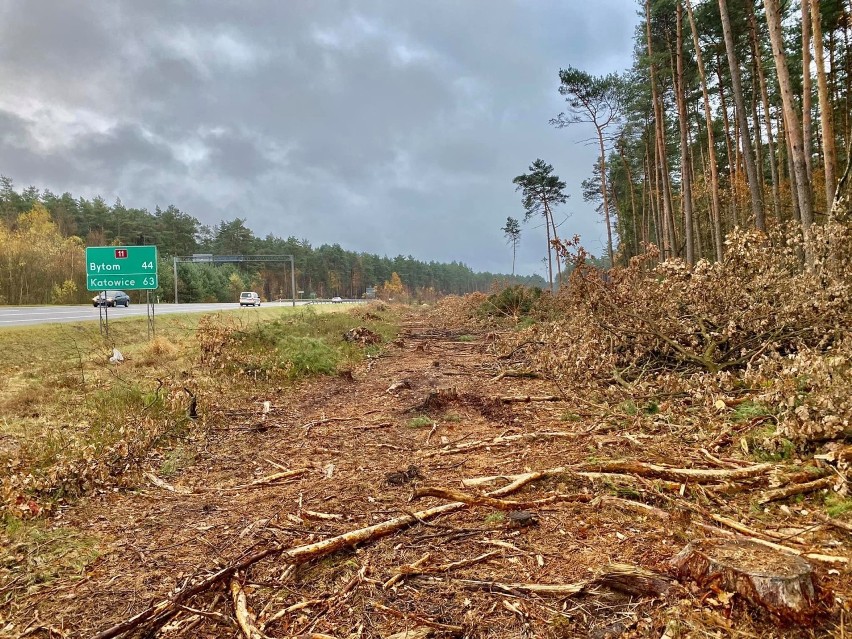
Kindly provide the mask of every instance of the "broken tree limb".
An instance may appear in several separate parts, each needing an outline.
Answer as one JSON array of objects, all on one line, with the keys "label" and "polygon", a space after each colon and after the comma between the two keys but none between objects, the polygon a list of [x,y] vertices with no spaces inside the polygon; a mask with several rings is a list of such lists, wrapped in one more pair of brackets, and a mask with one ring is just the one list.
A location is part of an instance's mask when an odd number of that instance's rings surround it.
[{"label": "broken tree limb", "polygon": [[154,473],[145,471],[143,475],[153,485],[164,490],[178,494],[192,494],[192,490],[181,487],[176,487],[155,475]]},{"label": "broken tree limb", "polygon": [[581,464],[571,469],[579,471],[587,471],[632,474],[648,478],[655,478],[681,482],[704,483],[749,479],[766,474],[775,467],[773,463],[764,463],[742,468],[730,469],[710,469],[672,468],[650,463],[627,460],[613,460],[607,461]]},{"label": "broken tree limb", "polygon": [[569,501],[586,503],[592,500],[594,496],[584,494],[568,495],[558,494],[537,500],[525,501],[507,500],[490,497],[471,495],[454,490],[437,487],[420,487],[413,492],[412,499],[416,499],[430,496],[460,502],[471,505],[484,506],[494,508],[498,510],[511,510],[535,507],[560,502]]},{"label": "broken tree limb", "polygon": [[543,402],[557,402],[564,401],[564,397],[552,395],[536,396],[531,396],[500,396],[493,399],[505,403],[520,403]]},{"label": "broken tree limb", "polygon": [[814,517],[830,526],[843,530],[849,533],[852,533],[852,524],[842,521],[817,512],[813,513]]},{"label": "broken tree limb", "polygon": [[229,487],[213,488],[205,488],[201,490],[193,490],[185,488],[173,486],[150,472],[144,472],[143,475],[155,486],[162,489],[176,494],[187,495],[215,492],[226,492],[246,490],[265,486],[283,479],[295,478],[308,472],[308,469],[297,469],[272,474],[258,479],[246,484]]},{"label": "broken tree limb", "polygon": [[540,373],[530,370],[520,370],[509,369],[500,372],[489,380],[491,382],[496,382],[506,377],[521,378],[527,378],[538,379],[542,377]]},{"label": "broken tree limb", "polygon": [[544,597],[568,597],[583,593],[590,587],[600,586],[628,594],[639,596],[665,596],[675,585],[673,581],[664,575],[637,566],[626,564],[611,564],[597,576],[588,580],[567,584],[514,583],[468,579],[457,579],[430,577],[423,577],[424,580],[437,582],[444,581],[469,589],[501,591],[510,594],[532,594]]},{"label": "broken tree limb", "polygon": [[498,436],[491,440],[483,441],[466,442],[453,447],[445,447],[438,450],[422,452],[421,456],[426,458],[441,455],[451,455],[465,453],[475,450],[496,446],[507,445],[520,441],[533,441],[545,439],[578,437],[589,434],[593,429],[578,432],[556,431],[527,433],[505,436]]},{"label": "broken tree limb", "polygon": [[235,615],[239,626],[246,639],[265,639],[263,633],[258,629],[253,615],[249,612],[245,593],[237,578],[231,578],[230,583],[230,590],[234,607]]},{"label": "broken tree limb", "polygon": [[225,492],[246,490],[265,486],[283,479],[295,478],[308,472],[308,469],[303,468],[284,472],[275,473],[258,479],[246,484],[229,487],[215,488],[207,489],[203,492]]},{"label": "broken tree limb", "polygon": [[823,477],[823,478],[808,482],[799,484],[795,484],[772,490],[768,490],[763,493],[758,501],[759,504],[763,504],[792,496],[814,492],[826,488],[832,488],[837,482],[837,478],[833,476]]},{"label": "broken tree limb", "polygon": [[661,479],[686,483],[704,484],[721,481],[735,481],[757,477],[766,474],[774,468],[774,464],[766,463],[735,469],[688,469],[667,467],[649,463],[625,460],[608,461],[557,467],[533,472],[514,475],[500,475],[467,479],[461,481],[465,487],[472,487],[495,482],[501,478],[514,483],[518,481],[527,482],[562,474],[579,474],[584,472],[626,474],[655,479]]},{"label": "broken tree limb", "polygon": [[431,553],[426,553],[421,558],[410,564],[403,565],[396,569],[395,574],[382,585],[385,590],[397,584],[403,579],[405,575],[416,574],[417,570],[431,559]]}]

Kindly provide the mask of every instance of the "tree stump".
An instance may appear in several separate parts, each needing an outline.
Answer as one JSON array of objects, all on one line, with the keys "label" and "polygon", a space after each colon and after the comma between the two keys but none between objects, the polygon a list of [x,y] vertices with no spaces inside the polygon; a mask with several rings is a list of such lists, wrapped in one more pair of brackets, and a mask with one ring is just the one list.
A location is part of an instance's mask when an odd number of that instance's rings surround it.
[{"label": "tree stump", "polygon": [[691,578],[701,585],[714,585],[729,592],[736,593],[752,604],[765,609],[783,621],[803,621],[815,615],[818,601],[816,582],[811,565],[798,556],[774,550],[747,540],[705,540],[689,544],[670,561],[681,579]]}]

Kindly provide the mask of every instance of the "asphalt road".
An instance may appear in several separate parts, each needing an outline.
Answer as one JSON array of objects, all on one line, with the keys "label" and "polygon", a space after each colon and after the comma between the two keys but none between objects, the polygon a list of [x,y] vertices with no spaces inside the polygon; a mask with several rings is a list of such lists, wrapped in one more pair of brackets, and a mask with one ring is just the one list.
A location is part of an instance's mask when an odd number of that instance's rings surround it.
[{"label": "asphalt road", "polygon": [[[74,322],[92,320],[97,321],[99,309],[90,304],[77,306],[0,306],[0,330],[4,327],[19,326],[49,323]],[[158,304],[155,308],[155,314],[231,311],[251,312],[255,309],[251,307],[241,307],[236,303],[200,303],[196,304]],[[132,304],[128,307],[108,308],[109,322],[123,318],[146,315],[146,304]],[[291,301],[283,302],[266,302],[259,308],[291,307]],[[296,302],[299,306],[314,303],[302,300]]]}]

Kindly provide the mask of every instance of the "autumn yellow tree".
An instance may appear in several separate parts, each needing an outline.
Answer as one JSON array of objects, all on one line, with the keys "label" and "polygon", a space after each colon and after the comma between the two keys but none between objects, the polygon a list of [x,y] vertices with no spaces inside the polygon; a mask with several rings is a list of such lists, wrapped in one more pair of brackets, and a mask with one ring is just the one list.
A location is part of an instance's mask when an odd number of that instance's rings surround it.
[{"label": "autumn yellow tree", "polygon": [[392,272],[390,280],[384,282],[379,288],[378,295],[381,299],[390,301],[393,300],[400,301],[405,297],[406,291],[405,286],[397,272]]},{"label": "autumn yellow tree", "polygon": [[85,295],[84,245],[76,235],[65,239],[43,205],[37,203],[32,209],[18,216],[12,229],[0,225],[0,301],[11,304],[58,303],[80,302]]}]

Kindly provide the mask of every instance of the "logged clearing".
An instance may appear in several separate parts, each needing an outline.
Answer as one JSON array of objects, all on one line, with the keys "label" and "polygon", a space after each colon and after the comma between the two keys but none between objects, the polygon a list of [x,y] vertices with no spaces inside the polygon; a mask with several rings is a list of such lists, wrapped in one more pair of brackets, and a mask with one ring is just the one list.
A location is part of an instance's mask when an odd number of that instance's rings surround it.
[{"label": "logged clearing", "polygon": [[[100,489],[56,509],[39,529],[43,544],[7,548],[1,573],[3,636],[72,637],[543,637],[843,636],[852,595],[848,526],[832,525],[820,509],[796,501],[831,492],[839,471],[827,464],[811,467],[799,459],[754,459],[739,440],[762,422],[760,417],[721,427],[673,419],[663,399],[651,409],[598,403],[594,397],[570,394],[532,368],[513,343],[517,330],[477,330],[428,312],[406,316],[396,337],[383,338],[364,327],[347,332],[354,348],[375,349],[337,374],[316,376],[290,384],[261,380],[195,386],[197,415],[181,443],[148,453],[132,486]],[[43,564],[77,561],[34,583],[24,571],[51,568],[27,563],[24,553],[41,553]],[[202,341],[200,360],[227,371],[227,362]],[[354,322],[377,316],[355,310]]]}]

